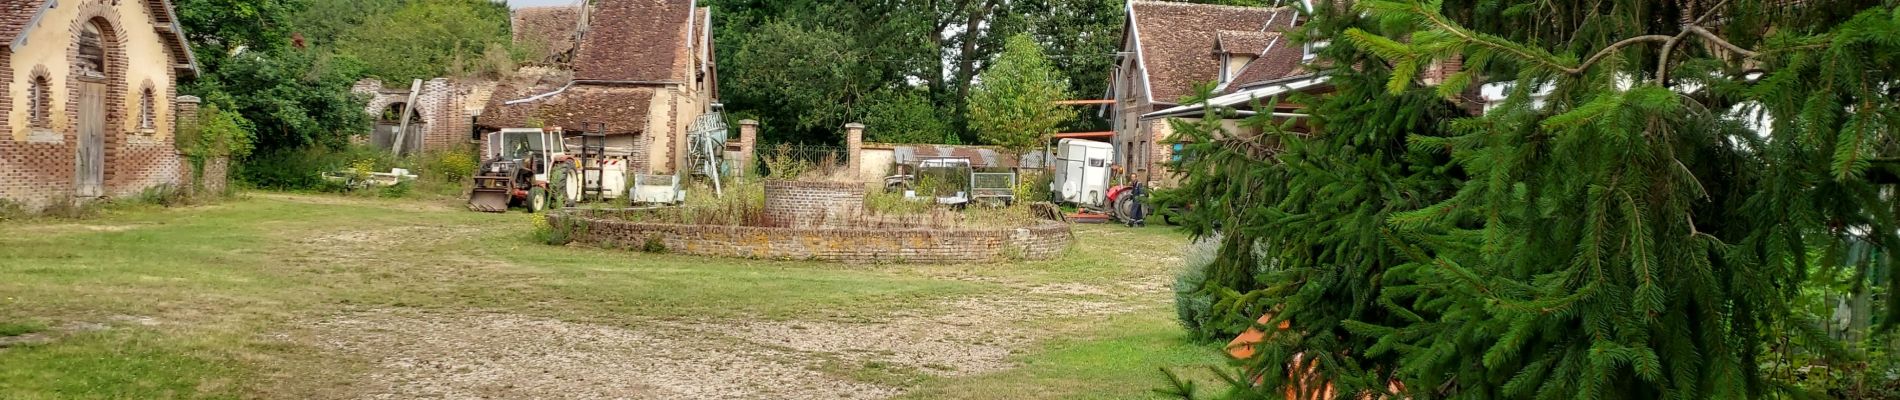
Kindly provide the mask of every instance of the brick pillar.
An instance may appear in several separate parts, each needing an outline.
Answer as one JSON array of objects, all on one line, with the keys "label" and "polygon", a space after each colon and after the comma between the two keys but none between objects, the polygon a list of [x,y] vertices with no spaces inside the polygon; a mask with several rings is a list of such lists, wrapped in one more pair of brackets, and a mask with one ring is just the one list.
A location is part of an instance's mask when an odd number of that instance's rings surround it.
[{"label": "brick pillar", "polygon": [[757,135],[759,124],[756,120],[747,119],[739,122],[739,144],[740,148],[736,168],[739,176],[748,176],[755,172],[755,164],[756,156],[755,152]]},{"label": "brick pillar", "polygon": [[[201,103],[201,98],[187,95],[176,97],[174,104],[174,131],[172,135],[172,141],[175,149],[179,147],[177,141],[181,136],[197,138],[197,124],[199,107]],[[183,154],[181,149],[180,154]]]},{"label": "brick pillar", "polygon": [[191,165],[189,156],[185,154],[179,143],[179,139],[194,140],[199,137],[198,132],[198,114],[201,101],[198,97],[186,95],[177,97],[174,102],[174,122],[171,140],[175,150],[181,156],[177,159],[182,163],[176,180],[178,187],[188,190],[194,189],[188,186],[198,181],[197,173]]},{"label": "brick pillar", "polygon": [[847,148],[848,166],[850,173],[854,176],[858,176],[860,169],[862,145],[862,138],[863,132],[866,126],[859,123],[849,123],[845,127],[847,137],[846,144]]}]

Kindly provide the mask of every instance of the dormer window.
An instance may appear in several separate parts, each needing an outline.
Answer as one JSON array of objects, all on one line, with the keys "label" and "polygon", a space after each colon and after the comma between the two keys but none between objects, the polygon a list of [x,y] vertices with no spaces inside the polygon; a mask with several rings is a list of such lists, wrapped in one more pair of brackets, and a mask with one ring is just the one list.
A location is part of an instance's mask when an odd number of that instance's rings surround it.
[{"label": "dormer window", "polygon": [[1302,61],[1307,62],[1313,61],[1318,55],[1318,51],[1322,50],[1327,47],[1330,41],[1322,40],[1320,41],[1306,43],[1303,48]]}]

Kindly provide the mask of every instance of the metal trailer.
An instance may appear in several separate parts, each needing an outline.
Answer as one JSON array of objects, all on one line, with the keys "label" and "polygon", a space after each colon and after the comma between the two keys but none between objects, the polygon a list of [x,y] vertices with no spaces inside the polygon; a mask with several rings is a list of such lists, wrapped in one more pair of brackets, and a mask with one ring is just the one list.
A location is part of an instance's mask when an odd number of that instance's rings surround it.
[{"label": "metal trailer", "polygon": [[1108,183],[1110,177],[1109,164],[1114,157],[1112,145],[1104,142],[1076,139],[1063,139],[1058,142],[1055,154],[1056,166],[1050,188],[1056,195],[1058,201],[1085,207],[1101,208],[1107,205]]}]

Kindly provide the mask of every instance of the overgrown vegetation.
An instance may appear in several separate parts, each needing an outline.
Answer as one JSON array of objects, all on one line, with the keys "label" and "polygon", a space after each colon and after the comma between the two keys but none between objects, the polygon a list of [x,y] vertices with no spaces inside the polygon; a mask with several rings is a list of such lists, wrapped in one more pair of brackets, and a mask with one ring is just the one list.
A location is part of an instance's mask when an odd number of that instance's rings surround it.
[{"label": "overgrown vegetation", "polygon": [[[1322,387],[1347,397],[1446,398],[1779,398],[1875,396],[1896,381],[1892,341],[1869,334],[1875,317],[1900,312],[1872,287],[1896,285],[1892,252],[1900,247],[1892,185],[1900,182],[1886,160],[1900,139],[1883,133],[1900,115],[1892,83],[1900,81],[1900,10],[1875,1],[1786,2],[1725,0],[1635,3],[1357,1],[1349,8],[1327,0],[1296,40],[1331,40],[1323,56],[1336,89],[1332,94],[1291,99],[1307,106],[1313,134],[1292,134],[1286,122],[1257,117],[1243,123],[1266,134],[1237,135],[1210,121],[1176,123],[1176,130],[1199,157],[1186,165],[1183,188],[1157,196],[1167,203],[1196,206],[1183,223],[1203,237],[1222,233],[1219,257],[1206,271],[1217,333],[1231,334],[1265,313],[1291,326],[1263,342],[1225,397],[1311,396]],[[1472,84],[1512,80],[1507,99],[1477,118],[1461,112]],[[1463,69],[1431,87],[1419,75],[1434,60],[1462,59]],[[1846,324],[1826,323],[1818,311],[1848,316]]]},{"label": "overgrown vegetation", "polygon": [[[308,148],[284,150],[258,155],[240,170],[243,181],[262,189],[343,193],[388,197],[418,197],[447,198],[464,196],[472,173],[478,168],[475,150],[466,146],[399,157],[384,149],[361,146],[349,146],[339,150]],[[395,169],[406,170],[417,178],[392,186],[371,186],[367,184],[373,173],[388,173]]]}]

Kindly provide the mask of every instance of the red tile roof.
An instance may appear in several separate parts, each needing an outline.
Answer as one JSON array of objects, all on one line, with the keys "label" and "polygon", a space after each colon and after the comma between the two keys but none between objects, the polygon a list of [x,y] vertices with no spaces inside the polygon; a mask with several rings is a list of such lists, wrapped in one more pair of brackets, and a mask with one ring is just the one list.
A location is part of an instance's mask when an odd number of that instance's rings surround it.
[{"label": "red tile roof", "polygon": [[1258,55],[1269,47],[1273,40],[1279,38],[1281,32],[1221,30],[1217,34],[1216,50],[1238,55]]},{"label": "red tile roof", "polygon": [[[0,42],[10,45],[26,25],[25,21],[30,20],[39,10],[46,0],[26,0],[24,1],[10,1],[0,4],[0,21],[6,21],[0,24]],[[14,24],[13,21],[22,21]]]},{"label": "red tile roof", "polygon": [[1226,88],[1225,93],[1232,93],[1254,84],[1274,81],[1310,73],[1302,64],[1304,53],[1303,46],[1286,39],[1278,37],[1278,33],[1274,31],[1273,35],[1277,40],[1266,53],[1247,64]]},{"label": "red tile roof", "polygon": [[1296,10],[1286,7],[1266,8],[1213,5],[1171,2],[1133,1],[1130,5],[1133,30],[1154,103],[1172,103],[1189,94],[1196,84],[1216,82],[1220,77],[1220,59],[1214,52],[1221,31],[1254,32],[1280,31],[1292,27],[1298,17]]},{"label": "red tile roof", "polygon": [[577,79],[627,81],[665,81],[682,82],[689,79],[690,49],[697,52],[697,47],[689,40],[688,29],[698,29],[697,12],[692,10],[693,0],[596,0],[591,16],[592,25],[582,39],[574,64]]},{"label": "red tile roof", "polygon": [[640,87],[585,85],[574,85],[559,94],[528,102],[511,105],[505,103],[559,90],[563,87],[559,80],[544,80],[532,85],[522,85],[517,82],[505,83],[499,87],[477,122],[478,126],[495,129],[529,127],[538,121],[542,127],[562,127],[569,130],[582,130],[597,124],[607,124],[606,135],[637,134],[645,130],[651,102],[656,88]]},{"label": "red tile roof", "polygon": [[561,54],[572,50],[575,45],[575,36],[578,30],[580,11],[578,7],[532,7],[513,10],[512,20],[513,42],[520,44],[546,45],[545,55]]}]

